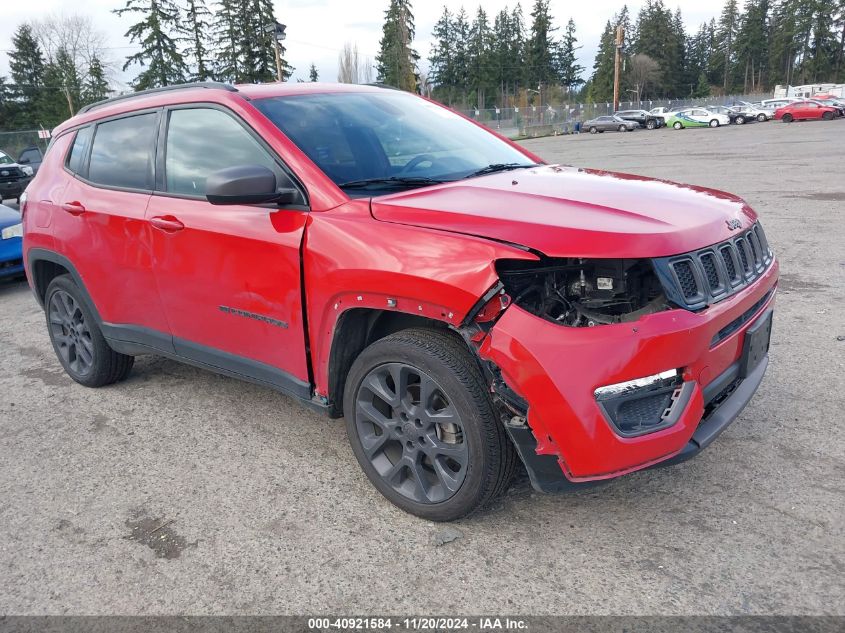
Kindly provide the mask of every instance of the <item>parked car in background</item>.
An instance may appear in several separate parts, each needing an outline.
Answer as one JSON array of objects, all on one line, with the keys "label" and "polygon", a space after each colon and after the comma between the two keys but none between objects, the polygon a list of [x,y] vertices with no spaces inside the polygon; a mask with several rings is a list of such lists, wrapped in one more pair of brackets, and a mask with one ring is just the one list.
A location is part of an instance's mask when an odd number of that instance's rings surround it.
[{"label": "parked car in background", "polygon": [[598,133],[602,133],[606,131],[617,131],[621,132],[632,131],[640,126],[637,122],[625,120],[615,115],[605,115],[589,120],[584,123],[584,127],[592,134]]},{"label": "parked car in background", "polygon": [[825,106],[812,101],[799,101],[782,107],[776,110],[774,116],[775,120],[780,120],[786,123],[790,123],[794,121],[819,119],[832,120],[838,115],[836,108],[829,106]]},{"label": "parked car in background", "polygon": [[24,275],[24,269],[22,254],[22,219],[19,212],[7,206],[0,204],[0,279]]},{"label": "parked car in background", "polygon": [[770,114],[748,102],[740,102],[734,104],[731,109],[744,116],[748,120],[754,119],[760,122],[765,122],[771,118]]},{"label": "parked car in background", "polygon": [[756,118],[744,113],[740,112],[736,109],[732,107],[718,105],[716,106],[704,106],[707,110],[713,113],[722,114],[727,116],[731,124],[736,124],[741,125],[750,122],[756,121]]},{"label": "parked car in background", "polygon": [[770,119],[774,118],[774,114],[777,109],[796,102],[801,101],[801,99],[788,97],[786,98],[770,99],[764,100],[758,103],[754,103],[753,105],[768,115]]},{"label": "parked car in background", "polygon": [[32,168],[33,172],[33,175],[37,174],[43,159],[43,154],[40,148],[36,146],[31,146],[24,149],[20,154],[17,162],[21,165],[26,165]]},{"label": "parked car in background", "polygon": [[730,124],[730,117],[726,114],[712,112],[704,108],[696,107],[681,110],[677,112],[673,112],[666,121],[666,125],[677,129],[681,129],[689,127],[717,127]]},{"label": "parked car in background", "polygon": [[35,170],[29,165],[21,165],[4,152],[0,150],[0,204],[5,199],[18,199],[32,179]]},{"label": "parked car in background", "polygon": [[639,126],[650,130],[662,127],[665,123],[664,117],[653,115],[647,111],[639,109],[640,110],[627,110],[616,112],[615,116],[627,121],[633,121],[639,124]]},{"label": "parked car in background", "polygon": [[837,117],[845,116],[845,104],[839,101],[831,99],[819,99],[814,98],[805,100],[810,102],[815,103],[823,107],[830,107],[834,108]]}]

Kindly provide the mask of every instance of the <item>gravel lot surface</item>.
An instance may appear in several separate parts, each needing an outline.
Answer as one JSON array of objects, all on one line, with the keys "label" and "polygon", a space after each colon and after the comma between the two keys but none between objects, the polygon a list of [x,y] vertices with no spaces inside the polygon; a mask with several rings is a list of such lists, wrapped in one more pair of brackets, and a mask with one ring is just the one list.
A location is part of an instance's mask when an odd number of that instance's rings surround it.
[{"label": "gravel lot surface", "polygon": [[505,498],[478,515],[448,526],[421,521],[391,506],[370,485],[354,460],[341,422],[324,419],[274,392],[155,357],[140,357],[128,382],[95,391],[78,386],[63,374],[47,338],[43,315],[24,282],[0,285],[0,614],[464,613],[581,614],[845,614],[845,437],[845,318],[845,121],[785,124],[775,122],[722,129],[645,131],[537,139],[525,144],[548,161],[624,171],[716,187],[741,194],[759,211],[782,268],[770,367],[762,387],[742,416],[702,456],[681,466],[628,476],[605,486],[570,496],[537,495],[522,477]]}]

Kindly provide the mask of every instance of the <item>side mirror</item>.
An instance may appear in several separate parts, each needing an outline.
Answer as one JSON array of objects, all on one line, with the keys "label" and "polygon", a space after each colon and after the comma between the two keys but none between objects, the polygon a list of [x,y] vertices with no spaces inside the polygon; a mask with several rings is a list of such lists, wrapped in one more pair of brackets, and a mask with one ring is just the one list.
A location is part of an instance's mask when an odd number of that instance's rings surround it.
[{"label": "side mirror", "polygon": [[267,167],[260,165],[243,165],[223,169],[210,174],[206,181],[206,198],[209,203],[216,205],[240,205],[259,204],[273,202],[283,205],[294,204],[301,201],[301,196],[298,190],[293,188],[278,189],[276,175]]}]

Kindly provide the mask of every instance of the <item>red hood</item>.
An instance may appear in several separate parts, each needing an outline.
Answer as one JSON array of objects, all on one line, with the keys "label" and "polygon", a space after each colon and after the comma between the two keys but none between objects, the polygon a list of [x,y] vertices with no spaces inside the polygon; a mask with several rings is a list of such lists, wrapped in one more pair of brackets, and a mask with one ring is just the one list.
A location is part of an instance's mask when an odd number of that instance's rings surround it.
[{"label": "red hood", "polygon": [[756,214],[740,198],[720,191],[631,175],[563,166],[544,166],[536,168],[511,171],[375,198],[371,202],[372,214],[377,220],[418,226],[474,235],[522,245],[554,257],[660,257],[691,251],[729,238],[738,231],[729,229],[728,220],[737,219],[747,228],[756,218]]}]

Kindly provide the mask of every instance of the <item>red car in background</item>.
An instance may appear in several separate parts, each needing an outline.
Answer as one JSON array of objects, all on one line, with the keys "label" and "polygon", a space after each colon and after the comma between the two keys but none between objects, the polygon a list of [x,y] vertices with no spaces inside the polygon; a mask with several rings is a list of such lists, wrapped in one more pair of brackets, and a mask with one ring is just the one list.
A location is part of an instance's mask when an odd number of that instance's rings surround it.
[{"label": "red car in background", "polygon": [[798,120],[818,119],[831,120],[835,118],[837,114],[837,110],[835,107],[822,105],[813,101],[803,101],[790,104],[775,110],[774,119],[789,123]]}]

